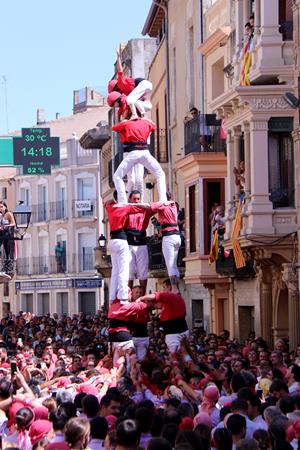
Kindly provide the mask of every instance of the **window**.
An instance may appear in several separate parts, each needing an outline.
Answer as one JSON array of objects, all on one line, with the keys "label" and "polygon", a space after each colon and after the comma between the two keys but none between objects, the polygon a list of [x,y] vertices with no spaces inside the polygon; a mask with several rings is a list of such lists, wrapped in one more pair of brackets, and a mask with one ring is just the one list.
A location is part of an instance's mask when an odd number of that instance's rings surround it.
[{"label": "window", "polygon": [[68,293],[66,292],[59,292],[56,297],[57,301],[57,313],[60,315],[66,313],[67,315],[69,311],[68,306]]},{"label": "window", "polygon": [[20,188],[20,200],[24,202],[25,205],[29,206],[30,204],[30,193],[29,188]]},{"label": "window", "polygon": [[204,227],[204,254],[209,254],[212,239],[211,218],[211,214],[214,208],[219,205],[224,206],[225,200],[225,194],[224,179],[204,179],[203,182],[203,207],[204,221],[203,219]]},{"label": "window", "polygon": [[45,185],[38,185],[38,204],[37,217],[37,221],[44,221],[48,219],[48,207],[47,190],[47,186]]},{"label": "window", "polygon": [[269,148],[269,184],[270,200],[272,201],[274,209],[282,207],[294,207],[294,169],[293,146],[293,140],[290,132],[293,130],[293,118],[272,118],[269,122],[269,136],[268,140]]},{"label": "window", "polygon": [[196,327],[202,327],[204,324],[204,319],[203,304],[203,300],[201,299],[192,299],[192,316],[193,326]]},{"label": "window", "polygon": [[196,251],[196,189],[195,185],[189,187],[189,240],[189,252],[192,253]]},{"label": "window", "polygon": [[224,93],[224,71],[223,73],[224,65],[224,58],[220,58],[217,62],[213,64],[211,69],[212,81],[212,99],[214,99]]},{"label": "window", "polygon": [[4,283],[3,288],[3,295],[6,297],[10,296],[9,295],[9,283]]},{"label": "window", "polygon": [[93,251],[95,243],[95,238],[94,234],[90,233],[80,233],[78,236],[79,258],[79,272],[88,271],[93,271],[94,267],[94,251]]},{"label": "window", "polygon": [[79,292],[78,295],[78,304],[79,312],[83,312],[83,313],[92,315],[95,314],[96,310],[96,297],[95,292]]},{"label": "window", "polygon": [[174,95],[171,96],[171,106],[172,118],[175,122],[176,118],[177,110],[176,98],[177,96],[176,85],[176,48],[174,47],[171,54],[172,58],[171,80],[171,88]]},{"label": "window", "polygon": [[21,297],[21,310],[25,312],[33,312],[33,294],[22,294]]},{"label": "window", "polygon": [[54,218],[57,219],[63,219],[67,217],[67,200],[66,187],[66,183],[65,181],[61,181],[56,183],[56,198],[55,213]]},{"label": "window", "polygon": [[38,303],[37,305],[38,315],[44,315],[48,313],[49,313],[50,309],[49,297],[49,293],[41,293],[39,294],[38,295]]},{"label": "window", "polygon": [[2,187],[1,196],[1,200],[3,200],[7,199],[7,189],[6,187]]}]

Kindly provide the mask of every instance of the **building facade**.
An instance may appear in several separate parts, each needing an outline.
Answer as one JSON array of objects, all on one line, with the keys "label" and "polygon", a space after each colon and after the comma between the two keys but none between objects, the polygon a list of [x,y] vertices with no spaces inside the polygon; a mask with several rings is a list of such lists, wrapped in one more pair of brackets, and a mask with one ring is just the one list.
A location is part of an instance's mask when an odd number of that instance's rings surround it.
[{"label": "building facade", "polygon": [[[153,121],[160,119],[163,109],[167,115],[166,125],[170,151],[169,161],[172,171],[169,184],[177,201],[185,207],[185,235],[186,249],[184,283],[184,293],[192,321],[199,319],[216,334],[226,327],[232,335],[245,339],[251,330],[262,336],[270,343],[280,337],[290,337],[291,349],[299,342],[299,331],[295,324],[299,315],[296,261],[297,253],[297,181],[295,175],[294,145],[299,145],[297,132],[292,135],[297,119],[295,112],[283,99],[284,92],[293,91],[298,82],[294,75],[295,44],[293,37],[293,24],[298,20],[299,2],[293,2],[294,19],[291,0],[232,0],[208,0],[203,2],[188,0],[184,5],[178,0],[160,1],[152,4],[142,32],[158,39],[159,47],[148,73],[153,84]],[[228,260],[221,253],[216,264],[208,265],[208,257],[212,241],[210,214],[215,204],[225,207],[225,232],[223,244]],[[241,226],[237,237],[245,260],[244,269],[236,269],[231,236],[241,198]],[[246,58],[252,54],[247,83],[241,83],[241,74],[245,72]],[[245,26],[250,21],[255,21],[250,45]],[[242,193],[235,174],[244,165]],[[203,305],[194,312],[193,300],[202,299]],[[193,118],[188,113],[193,108],[197,108]]]},{"label": "building facade", "polygon": [[60,137],[60,167],[53,167],[51,176],[23,176],[18,169],[15,178],[15,198],[22,201],[31,208],[32,214],[31,223],[23,240],[19,244],[16,277],[14,281],[16,296],[10,307],[12,311],[24,310],[31,311],[40,315],[52,312],[73,314],[81,311],[92,314],[101,306],[101,280],[94,267],[94,249],[99,235],[102,231],[102,210],[99,204],[100,192],[100,176],[98,152],[92,149],[82,149],[78,139],[86,130],[107,119],[107,108],[105,96],[90,88],[74,92],[74,115],[47,122],[39,113],[37,123],[39,127],[51,128],[51,135]]}]

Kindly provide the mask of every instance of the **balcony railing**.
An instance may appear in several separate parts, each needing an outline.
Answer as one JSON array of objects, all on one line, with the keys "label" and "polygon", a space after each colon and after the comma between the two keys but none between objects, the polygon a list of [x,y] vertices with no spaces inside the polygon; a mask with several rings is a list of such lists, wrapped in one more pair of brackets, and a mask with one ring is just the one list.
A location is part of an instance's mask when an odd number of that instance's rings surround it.
[{"label": "balcony railing", "polygon": [[26,257],[28,258],[21,258],[17,259],[17,263],[16,268],[17,275],[29,275],[33,274],[32,265],[32,258]]},{"label": "balcony railing", "polygon": [[73,200],[72,208],[73,212],[73,217],[75,218],[96,217],[97,215],[97,203],[96,199],[90,199],[86,200]]},{"label": "balcony railing", "polygon": [[[160,239],[150,238],[148,242],[149,266],[150,271],[154,271],[165,272],[166,270],[166,266],[164,258],[162,251],[162,240]],[[179,251],[177,263],[178,268],[184,268],[185,266],[183,259],[185,255],[185,247],[186,246],[182,245]],[[167,274],[162,275],[167,277]]]},{"label": "balcony railing", "polygon": [[67,255],[63,255],[62,258],[57,258],[53,255],[46,256],[19,258],[17,261],[17,275],[37,275],[60,274],[66,273],[93,272],[95,264],[94,249],[86,246],[79,254]]},{"label": "balcony railing", "polygon": [[32,221],[34,222],[38,222],[47,221],[49,218],[49,207],[48,203],[41,203],[43,204],[32,205]]},{"label": "balcony railing", "polygon": [[92,248],[84,248],[85,251],[79,254],[77,259],[78,259],[79,272],[89,271],[93,271],[94,269],[95,262],[94,261],[94,249]]},{"label": "balcony railing", "polygon": [[150,147],[149,149],[152,155],[156,158],[159,163],[167,163],[168,161],[168,149],[167,134],[165,129],[158,129],[153,133],[151,134],[150,141]]},{"label": "balcony railing", "polygon": [[65,200],[61,201],[53,202],[50,203],[50,218],[54,220],[63,219],[67,219],[68,217],[67,205],[67,201]]},{"label": "balcony railing", "polygon": [[225,152],[226,148],[226,140],[221,137],[221,120],[217,120],[215,114],[200,114],[184,124],[185,145],[185,155],[196,152]]}]

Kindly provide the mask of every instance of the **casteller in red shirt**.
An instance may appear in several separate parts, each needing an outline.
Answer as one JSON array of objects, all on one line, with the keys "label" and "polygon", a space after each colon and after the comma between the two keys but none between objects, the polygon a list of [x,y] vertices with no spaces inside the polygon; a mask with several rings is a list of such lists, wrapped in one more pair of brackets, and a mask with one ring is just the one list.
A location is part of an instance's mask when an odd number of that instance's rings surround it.
[{"label": "casteller in red shirt", "polygon": [[149,135],[156,129],[154,122],[148,119],[144,118],[139,118],[134,120],[125,120],[113,126],[112,129],[114,131],[120,133],[120,140],[122,143],[127,142],[147,142]]},{"label": "casteller in red shirt", "polygon": [[183,298],[180,293],[160,292],[155,292],[155,301],[161,304],[162,309],[160,315],[161,326],[164,330],[165,334],[181,333],[188,330],[187,324],[185,319],[186,313],[186,309],[185,302]]},{"label": "casteller in red shirt", "polygon": [[105,205],[106,210],[108,215],[108,219],[110,227],[110,232],[121,230],[123,229],[126,221],[129,214],[141,213],[145,211],[142,207],[136,206],[133,204],[129,204],[116,207],[113,206],[117,203],[107,202]]}]

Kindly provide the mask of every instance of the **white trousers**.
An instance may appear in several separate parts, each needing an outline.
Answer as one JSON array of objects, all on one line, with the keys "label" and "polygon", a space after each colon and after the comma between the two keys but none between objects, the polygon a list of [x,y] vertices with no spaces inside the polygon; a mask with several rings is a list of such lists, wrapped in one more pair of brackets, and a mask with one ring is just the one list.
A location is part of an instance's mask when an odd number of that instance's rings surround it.
[{"label": "white trousers", "polygon": [[118,342],[112,342],[113,363],[114,364],[116,363],[118,359],[126,353],[126,351],[127,351],[134,348],[134,345],[133,340],[128,340],[130,341]]},{"label": "white trousers", "polygon": [[129,280],[136,280],[134,279],[142,280],[146,280],[148,277],[149,258],[148,253],[148,249],[147,245],[143,245],[137,246],[129,245],[130,256],[129,271]]},{"label": "white trousers", "polygon": [[[127,200],[125,186],[123,179],[125,177],[135,164],[140,163],[145,167],[156,177],[157,181],[157,186],[159,197],[160,202],[167,202],[166,193],[166,183],[165,174],[157,160],[152,156],[149,150],[135,150],[128,153],[121,163],[118,167],[113,176],[114,184],[118,194],[118,203],[127,203]],[[140,181],[143,183],[143,180]]]},{"label": "white trousers", "polygon": [[110,302],[117,298],[121,300],[124,299],[128,299],[128,290],[129,268],[129,247],[127,241],[122,239],[111,239],[109,242],[109,249],[111,256],[112,268],[110,290]]},{"label": "white trousers", "polygon": [[143,181],[144,175],[144,166],[141,164],[135,164],[132,169],[128,172],[127,176],[127,180],[126,191],[128,192],[128,196],[134,190],[138,190],[141,194],[141,201],[143,201],[144,185]]},{"label": "white trousers", "polygon": [[188,336],[189,335],[189,331],[188,330],[180,333],[168,334],[165,337],[165,341],[167,346],[170,353],[173,353],[179,350],[180,345],[183,338]]},{"label": "white trousers", "polygon": [[143,360],[146,355],[149,344],[149,337],[133,337],[133,342],[135,347],[136,357],[138,361],[139,361]]},{"label": "white trousers", "polygon": [[165,236],[162,239],[162,250],[164,257],[167,269],[168,275],[169,277],[174,276],[180,277],[180,274],[177,265],[178,254],[181,244],[181,239],[180,235],[174,234],[175,235]]},{"label": "white trousers", "polygon": [[152,105],[150,101],[150,97],[152,92],[152,83],[148,80],[143,80],[137,85],[127,97],[126,99],[127,103],[130,107],[133,103],[142,115],[143,115],[148,111],[152,109]]}]

